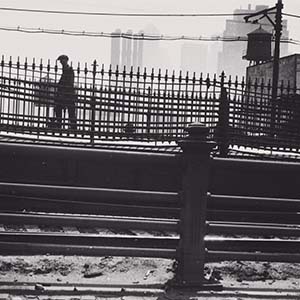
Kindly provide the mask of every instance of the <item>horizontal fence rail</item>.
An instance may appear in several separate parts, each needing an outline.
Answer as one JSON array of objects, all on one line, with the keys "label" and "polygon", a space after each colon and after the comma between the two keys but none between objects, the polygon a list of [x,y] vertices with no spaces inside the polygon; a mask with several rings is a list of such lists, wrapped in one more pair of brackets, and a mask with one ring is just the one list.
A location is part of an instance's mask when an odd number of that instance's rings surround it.
[{"label": "horizontal fence rail", "polygon": [[10,59],[7,63],[2,57],[0,76],[0,95],[1,125],[3,130],[27,133],[40,136],[47,135],[70,135],[93,142],[100,139],[120,140],[120,139],[173,141],[184,136],[184,130],[187,124],[199,121],[215,126],[220,86],[215,76],[213,79],[179,74],[180,75],[159,72],[154,75],[154,70],[150,71],[137,69],[134,73],[132,68],[128,70],[110,69],[106,70],[95,62],[91,65],[83,65],[73,66],[75,77],[74,87],[75,85],[76,129],[68,127],[68,109],[64,110],[63,123],[61,128],[55,128],[55,111],[58,81],[63,71],[56,65],[47,64],[32,62],[14,62]]},{"label": "horizontal fence rail", "polygon": [[175,142],[186,136],[185,129],[189,123],[201,122],[210,128],[209,139],[217,141],[219,152],[222,156],[226,156],[230,147],[242,147],[266,150],[277,150],[298,153],[300,137],[300,91],[289,82],[280,82],[277,99],[271,99],[272,86],[270,81],[266,82],[262,80],[226,77],[224,73],[219,76],[199,75],[179,72],[157,71],[137,68],[123,69],[100,66],[97,62],[73,65],[75,77],[74,82],[75,94],[64,93],[66,98],[73,97],[75,114],[75,121],[68,115],[71,111],[68,105],[63,105],[62,123],[58,125],[55,110],[58,104],[57,89],[62,70],[56,63],[41,62],[15,61],[2,57],[0,71],[0,127],[2,132],[27,134],[41,140],[46,137],[72,137],[76,142],[83,141],[94,146],[100,140],[129,141],[164,141]]}]

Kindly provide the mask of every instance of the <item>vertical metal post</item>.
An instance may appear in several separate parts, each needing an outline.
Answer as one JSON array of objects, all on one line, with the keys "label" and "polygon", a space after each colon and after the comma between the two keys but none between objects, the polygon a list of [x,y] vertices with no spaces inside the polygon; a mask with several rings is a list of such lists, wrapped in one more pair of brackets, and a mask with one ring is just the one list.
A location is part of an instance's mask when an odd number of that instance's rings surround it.
[{"label": "vertical metal post", "polygon": [[210,129],[203,124],[199,123],[192,123],[186,129],[189,134],[187,138],[179,142],[183,152],[184,169],[183,174],[182,199],[180,241],[177,278],[177,284],[189,287],[198,287],[200,288],[205,286],[204,276],[205,248],[204,239],[206,232],[206,220],[207,194],[209,181],[210,163],[210,153],[213,146],[214,142],[207,141],[207,136]]},{"label": "vertical metal post", "polygon": [[90,141],[92,145],[94,143],[95,127],[95,112],[96,106],[95,91],[96,87],[95,83],[96,79],[96,74],[97,64],[96,60],[94,60],[93,65],[93,75],[92,92],[90,102],[91,114],[91,118],[90,137]]},{"label": "vertical metal post", "polygon": [[219,111],[218,118],[219,116],[218,122],[216,128],[216,132],[215,137],[218,144],[219,152],[221,153],[219,153],[221,157],[226,157],[228,153],[229,143],[228,139],[229,119],[229,101],[227,91],[224,85],[225,85],[225,74],[223,71],[220,77],[221,77],[221,87],[219,101]]},{"label": "vertical metal post", "polygon": [[277,95],[278,91],[278,89],[279,69],[280,49],[280,42],[282,31],[282,13],[283,5],[282,0],[278,0],[278,1],[276,5],[275,26],[275,44],[274,53],[273,66],[272,87],[272,94],[271,115],[271,134],[274,135],[275,131],[276,108]]}]

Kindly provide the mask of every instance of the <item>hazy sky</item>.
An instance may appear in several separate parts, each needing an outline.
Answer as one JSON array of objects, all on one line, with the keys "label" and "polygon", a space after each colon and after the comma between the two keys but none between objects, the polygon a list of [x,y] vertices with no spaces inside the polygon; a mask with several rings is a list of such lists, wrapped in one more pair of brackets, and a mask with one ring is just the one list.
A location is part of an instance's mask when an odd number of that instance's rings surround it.
[{"label": "hazy sky", "polygon": [[[118,28],[125,32],[130,28],[136,33],[151,23],[163,34],[171,35],[204,36],[210,36],[214,34],[221,34],[225,28],[225,17],[206,18],[200,17],[171,18],[161,17],[118,17],[96,16],[74,16],[17,12],[11,12],[0,10],[0,26],[27,27],[50,29],[58,29],[103,32],[111,32]],[[278,0],[153,0],[52,0],[0,0],[0,7],[28,8],[35,9],[64,10],[99,12],[155,13],[232,13],[235,8],[247,8],[249,3],[253,6],[260,4],[274,6]],[[61,53],[66,53],[75,61],[90,62],[94,59],[102,63],[110,64],[110,38],[72,37],[60,35],[34,34],[7,32],[0,30],[1,48],[0,54],[23,57],[27,56],[30,60],[33,57],[53,60]],[[170,64],[178,65],[179,49],[183,42],[161,42],[162,47],[168,49],[170,56]],[[288,18],[288,27],[291,38],[300,40],[300,19]],[[283,0],[284,6],[284,12],[300,15],[300,0]],[[300,52],[300,45],[298,46],[290,46],[290,53]]]}]

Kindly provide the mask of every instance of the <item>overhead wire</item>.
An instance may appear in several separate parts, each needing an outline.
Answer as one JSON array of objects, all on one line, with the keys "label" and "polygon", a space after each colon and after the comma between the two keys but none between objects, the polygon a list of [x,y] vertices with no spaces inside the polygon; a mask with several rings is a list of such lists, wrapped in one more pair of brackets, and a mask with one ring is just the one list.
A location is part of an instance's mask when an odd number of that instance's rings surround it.
[{"label": "overhead wire", "polygon": [[134,17],[217,17],[238,16],[246,16],[250,13],[123,13],[103,12],[99,12],[77,11],[51,10],[37,9],[15,8],[11,7],[0,7],[0,10],[7,11],[25,12],[32,13],[60,14],[75,15],[80,15],[103,16],[111,16]]},{"label": "overhead wire", "polygon": [[[74,15],[99,16],[109,16],[132,17],[218,17],[241,16],[248,16],[252,13],[247,12],[239,13],[129,13],[107,12],[102,12],[80,11],[76,11],[56,10],[34,9],[23,8],[7,7],[0,7],[0,10],[5,11],[21,12],[32,13],[57,14]],[[300,18],[300,15],[288,13],[282,13],[283,16],[298,18]],[[275,14],[275,10],[273,13],[272,11],[267,14]]]},{"label": "overhead wire", "polygon": [[[6,27],[0,26],[0,31],[4,31],[19,32],[31,34],[50,34],[61,35],[94,37],[119,38],[135,40],[156,41],[178,41],[180,40],[216,42],[220,41],[223,42],[241,42],[249,40],[246,36],[212,36],[208,37],[204,36],[189,36],[183,35],[179,36],[161,35],[140,34],[116,33],[117,32],[111,33],[102,32],[82,31],[66,30],[34,28],[19,27]],[[298,45],[300,45],[300,41],[294,39],[284,38],[280,41],[283,43],[288,43]]]},{"label": "overhead wire", "polygon": [[282,13],[283,16],[286,16],[296,18],[300,18],[300,15],[293,14],[287,13]]}]

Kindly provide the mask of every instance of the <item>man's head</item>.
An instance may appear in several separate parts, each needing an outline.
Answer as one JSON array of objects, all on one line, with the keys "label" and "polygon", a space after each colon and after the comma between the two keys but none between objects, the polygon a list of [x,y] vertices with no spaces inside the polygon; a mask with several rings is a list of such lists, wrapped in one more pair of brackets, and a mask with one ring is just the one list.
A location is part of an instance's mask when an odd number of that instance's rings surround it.
[{"label": "man's head", "polygon": [[59,62],[60,60],[60,63],[64,66],[66,66],[68,64],[68,60],[69,60],[68,56],[63,54],[64,55],[60,55],[57,59]]}]

